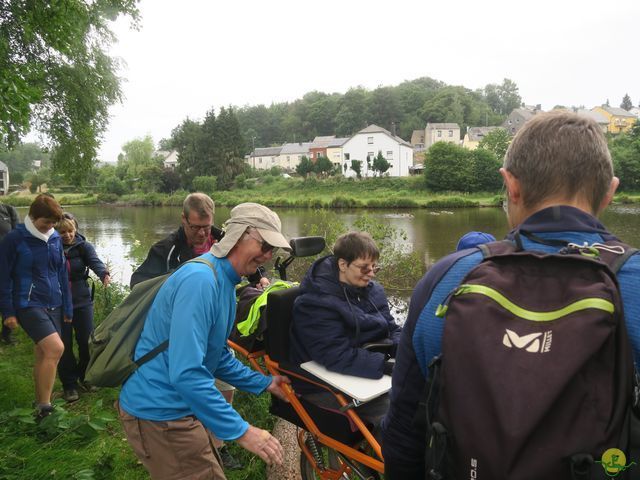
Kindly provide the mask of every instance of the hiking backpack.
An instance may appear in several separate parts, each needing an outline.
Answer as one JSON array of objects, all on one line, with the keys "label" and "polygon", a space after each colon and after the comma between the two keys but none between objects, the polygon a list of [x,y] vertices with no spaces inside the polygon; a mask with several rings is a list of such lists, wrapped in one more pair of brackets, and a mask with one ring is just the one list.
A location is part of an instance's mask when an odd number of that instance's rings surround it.
[{"label": "hiking backpack", "polygon": [[480,245],[484,260],[469,272],[435,314],[444,318],[441,354],[430,361],[425,400],[427,440],[425,472],[428,479],[521,480],[552,480],[608,478],[622,472],[635,458],[607,467],[603,454],[613,447],[629,454],[631,431],[637,436],[637,424],[633,410],[634,374],[632,350],[627,334],[616,272],[635,251],[618,242],[579,246],[558,240],[546,240],[521,232],[535,242],[564,247],[556,253],[525,251],[518,233],[515,242],[503,241]]},{"label": "hiking backpack", "polygon": [[[86,381],[92,385],[103,387],[116,387],[122,385],[127,378],[138,368],[168,348],[169,340],[163,342],[137,360],[132,359],[149,310],[159,290],[169,277],[175,271],[136,284],[129,295],[95,328],[90,337],[89,342],[90,360],[85,375]],[[216,271],[211,261],[198,257],[180,265],[178,269],[188,263],[194,262],[207,264],[217,277]]]}]

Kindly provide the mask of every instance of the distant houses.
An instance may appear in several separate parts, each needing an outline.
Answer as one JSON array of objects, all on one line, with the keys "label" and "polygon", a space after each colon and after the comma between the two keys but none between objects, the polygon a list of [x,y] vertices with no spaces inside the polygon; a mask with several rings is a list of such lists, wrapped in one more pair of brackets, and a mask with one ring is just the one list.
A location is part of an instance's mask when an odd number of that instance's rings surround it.
[{"label": "distant houses", "polygon": [[456,123],[427,123],[425,129],[424,144],[424,148],[428,150],[434,143],[442,141],[442,142],[455,143],[457,146],[460,142],[460,126]]},{"label": "distant houses", "polygon": [[0,195],[7,195],[9,190],[9,172],[8,168],[6,164],[0,161]]},{"label": "distant houses", "polygon": [[476,149],[483,138],[490,132],[501,127],[495,126],[490,126],[488,127],[469,127],[464,137],[462,144],[465,148],[472,150]]},{"label": "distant houses", "polygon": [[603,105],[603,106],[594,107],[592,110],[601,114],[609,121],[607,131],[612,134],[616,134],[626,132],[631,129],[638,119],[638,117],[632,113],[620,108]]}]

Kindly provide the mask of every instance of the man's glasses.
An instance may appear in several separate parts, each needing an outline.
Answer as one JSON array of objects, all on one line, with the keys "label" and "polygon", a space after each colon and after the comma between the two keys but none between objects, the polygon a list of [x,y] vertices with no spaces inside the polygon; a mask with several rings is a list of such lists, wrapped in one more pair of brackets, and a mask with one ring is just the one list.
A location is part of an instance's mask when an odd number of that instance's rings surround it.
[{"label": "man's glasses", "polygon": [[363,265],[359,265],[354,263],[350,264],[352,265],[360,270],[361,274],[365,275],[369,273],[370,272],[374,272],[372,273],[377,274],[381,269],[381,267],[377,264],[367,265],[369,264]]},{"label": "man's glasses", "polygon": [[209,232],[212,226],[211,224],[205,225],[192,225],[187,217],[185,217],[186,222],[189,227],[189,228],[193,233],[197,233],[201,230],[204,230],[206,234],[207,233]]},{"label": "man's glasses", "polygon": [[272,251],[275,247],[266,242],[264,239],[253,236],[251,232],[249,231],[248,230],[247,235],[248,235],[259,243],[261,244],[261,250],[263,254],[266,254]]}]

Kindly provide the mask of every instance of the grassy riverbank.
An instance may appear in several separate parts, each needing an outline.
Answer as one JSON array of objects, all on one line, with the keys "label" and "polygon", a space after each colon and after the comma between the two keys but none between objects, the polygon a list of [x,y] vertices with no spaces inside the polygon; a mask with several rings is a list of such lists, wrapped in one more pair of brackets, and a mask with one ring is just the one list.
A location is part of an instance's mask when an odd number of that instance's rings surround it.
[{"label": "grassy riverbank", "polygon": [[[80,400],[72,404],[67,404],[59,398],[59,406],[56,413],[38,425],[32,421],[33,382],[32,378],[33,354],[33,344],[23,331],[17,331],[19,343],[14,346],[0,345],[0,479],[7,480],[73,479],[78,480],[141,480],[149,478],[147,472],[137,460],[125,439],[113,405],[118,395],[118,389],[109,388],[101,389],[96,393],[82,395]],[[254,425],[271,430],[275,419],[268,414],[269,396],[264,395],[257,397],[239,392],[233,405],[245,419]],[[230,444],[233,454],[241,458],[246,467],[243,471],[227,472],[228,480],[265,479],[265,464],[236,445]],[[120,300],[125,289],[116,287],[108,297],[101,292],[97,292],[96,313],[99,318]],[[54,393],[61,396],[61,386],[57,381]]]},{"label": "grassy riverbank", "polygon": [[[258,201],[271,207],[312,208],[441,208],[480,207],[500,207],[503,196],[500,192],[489,192],[470,194],[455,192],[435,193],[427,190],[422,177],[396,178],[371,178],[358,180],[335,177],[324,179],[311,178],[307,179],[265,176],[253,182],[246,180],[241,187],[226,191],[205,192],[212,196],[218,205],[232,206],[245,201]],[[50,190],[63,205],[82,205],[107,204],[145,206],[180,206],[188,191],[179,191],[169,194],[140,192],[118,196],[113,194],[97,193],[78,193],[58,192]],[[36,195],[21,193],[2,197],[1,201],[16,206],[28,206]],[[617,203],[640,203],[640,192],[626,192],[617,194],[614,200]]]}]

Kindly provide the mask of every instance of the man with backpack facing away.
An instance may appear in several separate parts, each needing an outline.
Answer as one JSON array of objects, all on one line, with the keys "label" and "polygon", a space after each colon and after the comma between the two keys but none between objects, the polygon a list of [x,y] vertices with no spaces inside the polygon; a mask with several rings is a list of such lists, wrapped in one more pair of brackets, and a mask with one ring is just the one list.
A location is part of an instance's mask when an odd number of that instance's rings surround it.
[{"label": "man with backpack facing away", "polygon": [[[640,256],[609,233],[596,218],[611,201],[619,182],[614,173],[605,138],[596,122],[567,112],[535,115],[514,137],[500,170],[506,186],[506,212],[512,231],[507,237],[512,243],[499,242],[457,252],[439,261],[415,287],[398,352],[393,377],[390,409],[382,424],[386,479],[544,479],[587,478],[591,471],[603,473],[600,456],[608,448],[628,448],[623,430],[631,402],[633,366],[640,358],[640,298],[636,293],[640,271]],[[513,275],[500,281],[503,271]],[[627,464],[640,459],[627,457]]]},{"label": "man with backpack facing away", "polygon": [[219,378],[239,388],[257,394],[267,391],[284,399],[282,385],[290,381],[285,377],[264,376],[241,364],[225,347],[233,325],[236,307],[235,286],[243,275],[247,275],[272,258],[274,248],[291,249],[281,232],[281,222],[276,214],[264,206],[253,203],[243,203],[232,209],[224,238],[198,259],[211,265],[193,262],[183,265],[164,282],[151,305],[135,349],[134,358],[139,359],[168,340],[168,347],[152,359],[141,365],[125,382],[120,393],[118,409],[126,436],[135,453],[154,479],[225,479],[210,432],[223,441],[236,441],[244,448],[258,455],[269,464],[282,464],[283,450],[278,441],[267,432],[247,424],[215,388],[215,378]]}]

